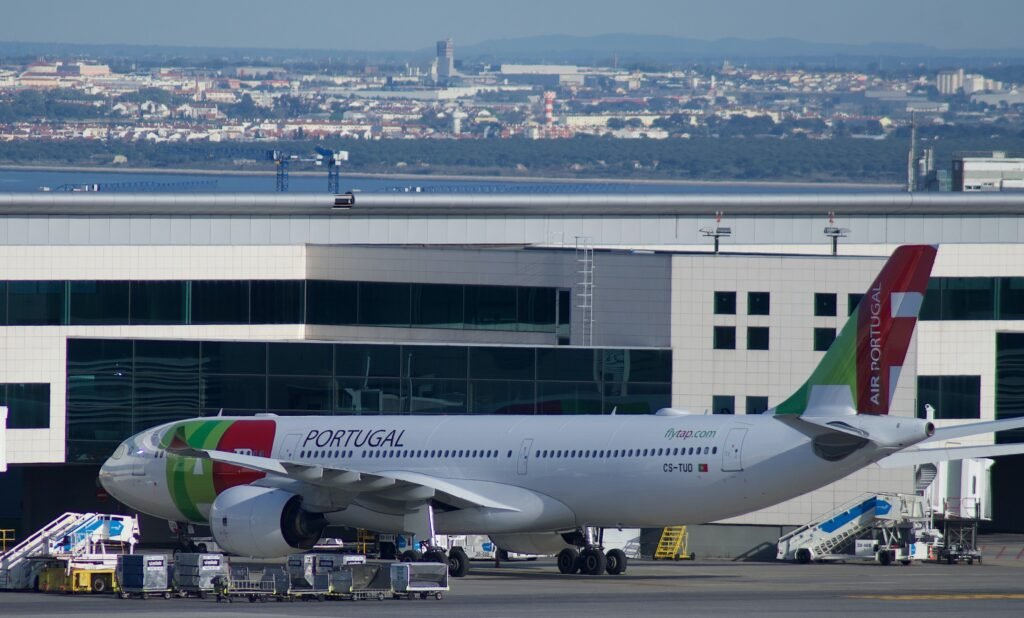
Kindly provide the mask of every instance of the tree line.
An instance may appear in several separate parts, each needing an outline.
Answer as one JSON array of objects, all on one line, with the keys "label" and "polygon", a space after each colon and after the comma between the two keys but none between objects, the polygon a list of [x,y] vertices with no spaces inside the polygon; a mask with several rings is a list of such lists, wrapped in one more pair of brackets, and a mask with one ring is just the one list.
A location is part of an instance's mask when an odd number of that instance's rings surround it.
[{"label": "tree line", "polygon": [[[342,171],[360,173],[477,174],[511,176],[543,176],[640,179],[795,181],[844,181],[898,183],[905,181],[909,139],[891,136],[886,139],[833,138],[829,140],[761,138],[623,139],[591,137],[555,140],[503,139],[441,140],[367,140],[343,139],[252,144],[246,143],[167,143],[72,140],[59,142],[25,141],[0,142],[0,164],[37,165],[111,165],[116,155],[126,156],[130,167],[213,169],[272,169],[264,159],[264,150],[274,148],[302,155],[311,154],[316,146],[350,151],[350,158]],[[935,148],[938,169],[950,169],[953,154],[963,151],[1005,150],[1012,155],[1024,154],[1024,135],[959,136],[955,134],[923,140],[918,146]],[[303,169],[298,163],[292,169]]]}]

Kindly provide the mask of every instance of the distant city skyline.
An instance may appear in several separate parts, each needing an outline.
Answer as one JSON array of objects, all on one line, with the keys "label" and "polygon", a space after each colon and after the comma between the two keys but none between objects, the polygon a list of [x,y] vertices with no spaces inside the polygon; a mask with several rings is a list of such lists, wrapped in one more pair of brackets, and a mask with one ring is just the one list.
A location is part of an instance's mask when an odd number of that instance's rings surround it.
[{"label": "distant city skyline", "polygon": [[332,0],[306,0],[290,3],[268,0],[179,0],[165,4],[130,0],[36,0],[30,3],[6,3],[0,27],[0,42],[161,45],[166,46],[286,48],[358,51],[409,51],[431,49],[438,40],[454,38],[456,49],[487,41],[542,35],[586,36],[615,33],[685,37],[707,40],[733,37],[746,39],[793,38],[810,42],[861,45],[878,42],[929,45],[943,50],[1024,48],[1019,32],[1024,19],[1024,4],[1018,0],[899,0],[724,0],[714,3],[694,2],[586,0],[491,2],[468,0],[395,1],[386,4]]}]

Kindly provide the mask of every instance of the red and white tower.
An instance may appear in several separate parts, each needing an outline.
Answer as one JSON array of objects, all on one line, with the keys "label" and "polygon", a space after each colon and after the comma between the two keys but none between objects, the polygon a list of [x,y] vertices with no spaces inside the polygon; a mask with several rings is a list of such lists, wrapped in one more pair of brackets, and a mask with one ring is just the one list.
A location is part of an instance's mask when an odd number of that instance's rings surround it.
[{"label": "red and white tower", "polygon": [[547,129],[550,130],[553,126],[554,122],[553,109],[556,97],[556,93],[552,91],[544,91],[544,122]]}]

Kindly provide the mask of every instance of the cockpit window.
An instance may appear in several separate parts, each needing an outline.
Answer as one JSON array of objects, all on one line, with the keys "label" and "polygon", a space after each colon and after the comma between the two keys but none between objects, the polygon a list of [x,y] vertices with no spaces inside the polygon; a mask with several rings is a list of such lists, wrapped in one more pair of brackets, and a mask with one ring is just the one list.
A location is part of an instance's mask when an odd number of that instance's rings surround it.
[{"label": "cockpit window", "polygon": [[112,459],[117,460],[123,457],[126,453],[128,448],[125,443],[121,443],[114,452],[111,457]]}]

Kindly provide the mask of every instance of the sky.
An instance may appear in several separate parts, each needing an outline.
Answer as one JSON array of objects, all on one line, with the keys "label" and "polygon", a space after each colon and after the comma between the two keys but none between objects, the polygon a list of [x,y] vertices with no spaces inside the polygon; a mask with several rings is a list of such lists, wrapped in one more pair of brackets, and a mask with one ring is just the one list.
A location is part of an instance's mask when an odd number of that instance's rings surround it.
[{"label": "sky", "polygon": [[582,36],[615,33],[666,35],[710,40],[728,37],[755,39],[785,37],[824,43],[863,44],[886,42],[925,44],[944,49],[1023,48],[1024,0],[467,0],[0,0],[0,42],[21,42],[284,48],[381,51],[406,51],[430,48],[436,40],[452,37],[459,46],[499,39],[551,34]]}]

